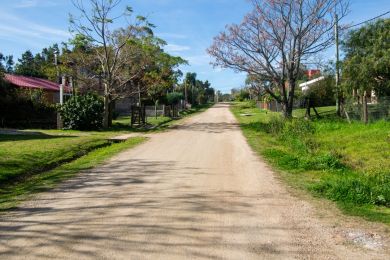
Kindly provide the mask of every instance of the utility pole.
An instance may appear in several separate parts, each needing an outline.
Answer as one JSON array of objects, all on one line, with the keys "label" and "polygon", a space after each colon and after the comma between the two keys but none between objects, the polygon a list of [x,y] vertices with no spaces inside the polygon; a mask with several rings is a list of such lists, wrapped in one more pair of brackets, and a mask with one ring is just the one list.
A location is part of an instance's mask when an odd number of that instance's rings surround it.
[{"label": "utility pole", "polygon": [[187,90],[187,82],[185,79],[184,83],[185,91],[185,108],[187,108],[188,101]]},{"label": "utility pole", "polygon": [[69,78],[69,88],[71,89],[73,97],[74,95],[75,97],[75,91],[73,82],[73,78],[71,75]]},{"label": "utility pole", "polygon": [[335,63],[336,68],[335,77],[336,97],[336,111],[338,116],[341,116],[341,111],[340,84],[340,75],[339,56],[339,35],[338,16],[336,12],[335,14],[335,33],[336,57],[336,65]]},{"label": "utility pole", "polygon": [[62,80],[60,86],[60,104],[63,105],[64,103],[64,98],[63,100],[64,94],[64,88],[66,84],[66,76],[62,76]]},{"label": "utility pole", "polygon": [[[56,67],[56,72],[57,82],[55,83],[60,84],[60,88],[59,99],[61,105],[63,105],[63,90],[62,83],[60,77],[60,72],[58,66],[58,54],[59,54],[57,50],[55,50],[54,53],[54,63]],[[63,124],[62,119],[60,115],[61,114],[57,112],[57,129],[61,129],[63,128]]]}]

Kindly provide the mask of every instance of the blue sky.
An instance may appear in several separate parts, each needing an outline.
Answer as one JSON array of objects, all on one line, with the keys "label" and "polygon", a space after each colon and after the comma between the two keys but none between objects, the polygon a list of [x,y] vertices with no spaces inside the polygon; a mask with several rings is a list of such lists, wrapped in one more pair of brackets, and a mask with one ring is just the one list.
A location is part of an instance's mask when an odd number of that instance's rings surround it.
[{"label": "blue sky", "polygon": [[[147,16],[157,27],[155,31],[158,36],[166,40],[169,44],[165,49],[172,54],[181,56],[189,61],[191,65],[182,68],[183,72],[191,71],[196,72],[201,80],[209,80],[215,88],[228,93],[231,88],[242,86],[246,75],[235,73],[229,70],[224,70],[210,66],[210,60],[205,49],[211,45],[213,37],[223,30],[226,24],[239,23],[250,8],[248,1],[244,0],[123,0],[123,6],[128,5],[132,6],[135,14]],[[57,42],[65,41],[71,37],[68,31],[68,13],[75,13],[70,0],[0,0],[0,51],[6,55],[12,54],[17,58],[26,50],[31,50],[35,53],[41,51],[42,48]],[[345,20],[346,23],[357,23],[384,12],[390,10],[390,0],[351,0],[351,12]],[[332,58],[332,49],[325,54]]]}]

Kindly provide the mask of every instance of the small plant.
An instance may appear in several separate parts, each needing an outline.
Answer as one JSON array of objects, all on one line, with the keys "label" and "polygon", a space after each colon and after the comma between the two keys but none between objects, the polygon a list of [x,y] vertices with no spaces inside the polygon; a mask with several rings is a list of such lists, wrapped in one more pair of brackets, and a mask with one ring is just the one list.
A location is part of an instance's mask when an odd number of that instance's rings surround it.
[{"label": "small plant", "polygon": [[251,101],[247,101],[239,103],[238,106],[241,109],[248,109],[255,108],[256,106],[256,102],[253,100],[249,100]]},{"label": "small plant", "polygon": [[98,129],[102,127],[103,116],[104,106],[102,99],[96,95],[90,94],[80,96],[74,96],[68,100],[65,104],[59,107],[59,112],[63,121],[65,129],[84,130],[94,130]]},{"label": "small plant", "polygon": [[285,128],[286,120],[279,115],[272,115],[269,120],[268,124],[267,125],[266,132],[274,135],[278,135],[282,133],[283,129]]}]

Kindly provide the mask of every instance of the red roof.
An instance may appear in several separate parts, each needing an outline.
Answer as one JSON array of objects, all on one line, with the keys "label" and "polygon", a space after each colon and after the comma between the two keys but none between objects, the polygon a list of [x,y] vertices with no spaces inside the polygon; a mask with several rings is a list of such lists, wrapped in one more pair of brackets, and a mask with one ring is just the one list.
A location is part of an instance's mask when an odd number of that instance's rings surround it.
[{"label": "red roof", "polygon": [[[5,80],[14,85],[19,87],[37,89],[42,89],[48,91],[59,92],[60,90],[60,85],[54,82],[44,79],[32,77],[23,76],[17,75],[5,74]],[[70,88],[66,85],[63,91],[70,92]]]}]

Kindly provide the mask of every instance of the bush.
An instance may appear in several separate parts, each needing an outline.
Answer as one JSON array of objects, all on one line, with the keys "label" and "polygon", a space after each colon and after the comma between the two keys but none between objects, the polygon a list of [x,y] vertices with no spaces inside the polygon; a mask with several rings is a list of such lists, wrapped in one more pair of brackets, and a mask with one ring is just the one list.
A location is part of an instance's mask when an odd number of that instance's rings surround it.
[{"label": "bush", "polygon": [[256,108],[256,101],[252,100],[243,102],[237,104],[238,108],[243,109],[249,109]]},{"label": "bush", "polygon": [[171,92],[173,93],[168,93],[166,97],[168,105],[175,105],[179,104],[180,100],[183,100],[184,98],[182,93],[176,92]]},{"label": "bush", "polygon": [[55,106],[47,103],[43,100],[34,98],[42,94],[39,90],[33,91],[29,91],[16,88],[0,82],[0,127],[19,128],[56,128],[56,113]]},{"label": "bush", "polygon": [[279,135],[283,130],[285,126],[286,122],[286,120],[279,115],[274,114],[276,115],[271,115],[270,119],[266,126],[266,132],[275,135]]},{"label": "bush", "polygon": [[71,98],[63,105],[59,109],[64,125],[64,128],[68,129],[83,130],[95,130],[101,128],[103,119],[104,104],[101,98],[95,95],[91,94],[80,96],[74,96]]}]

